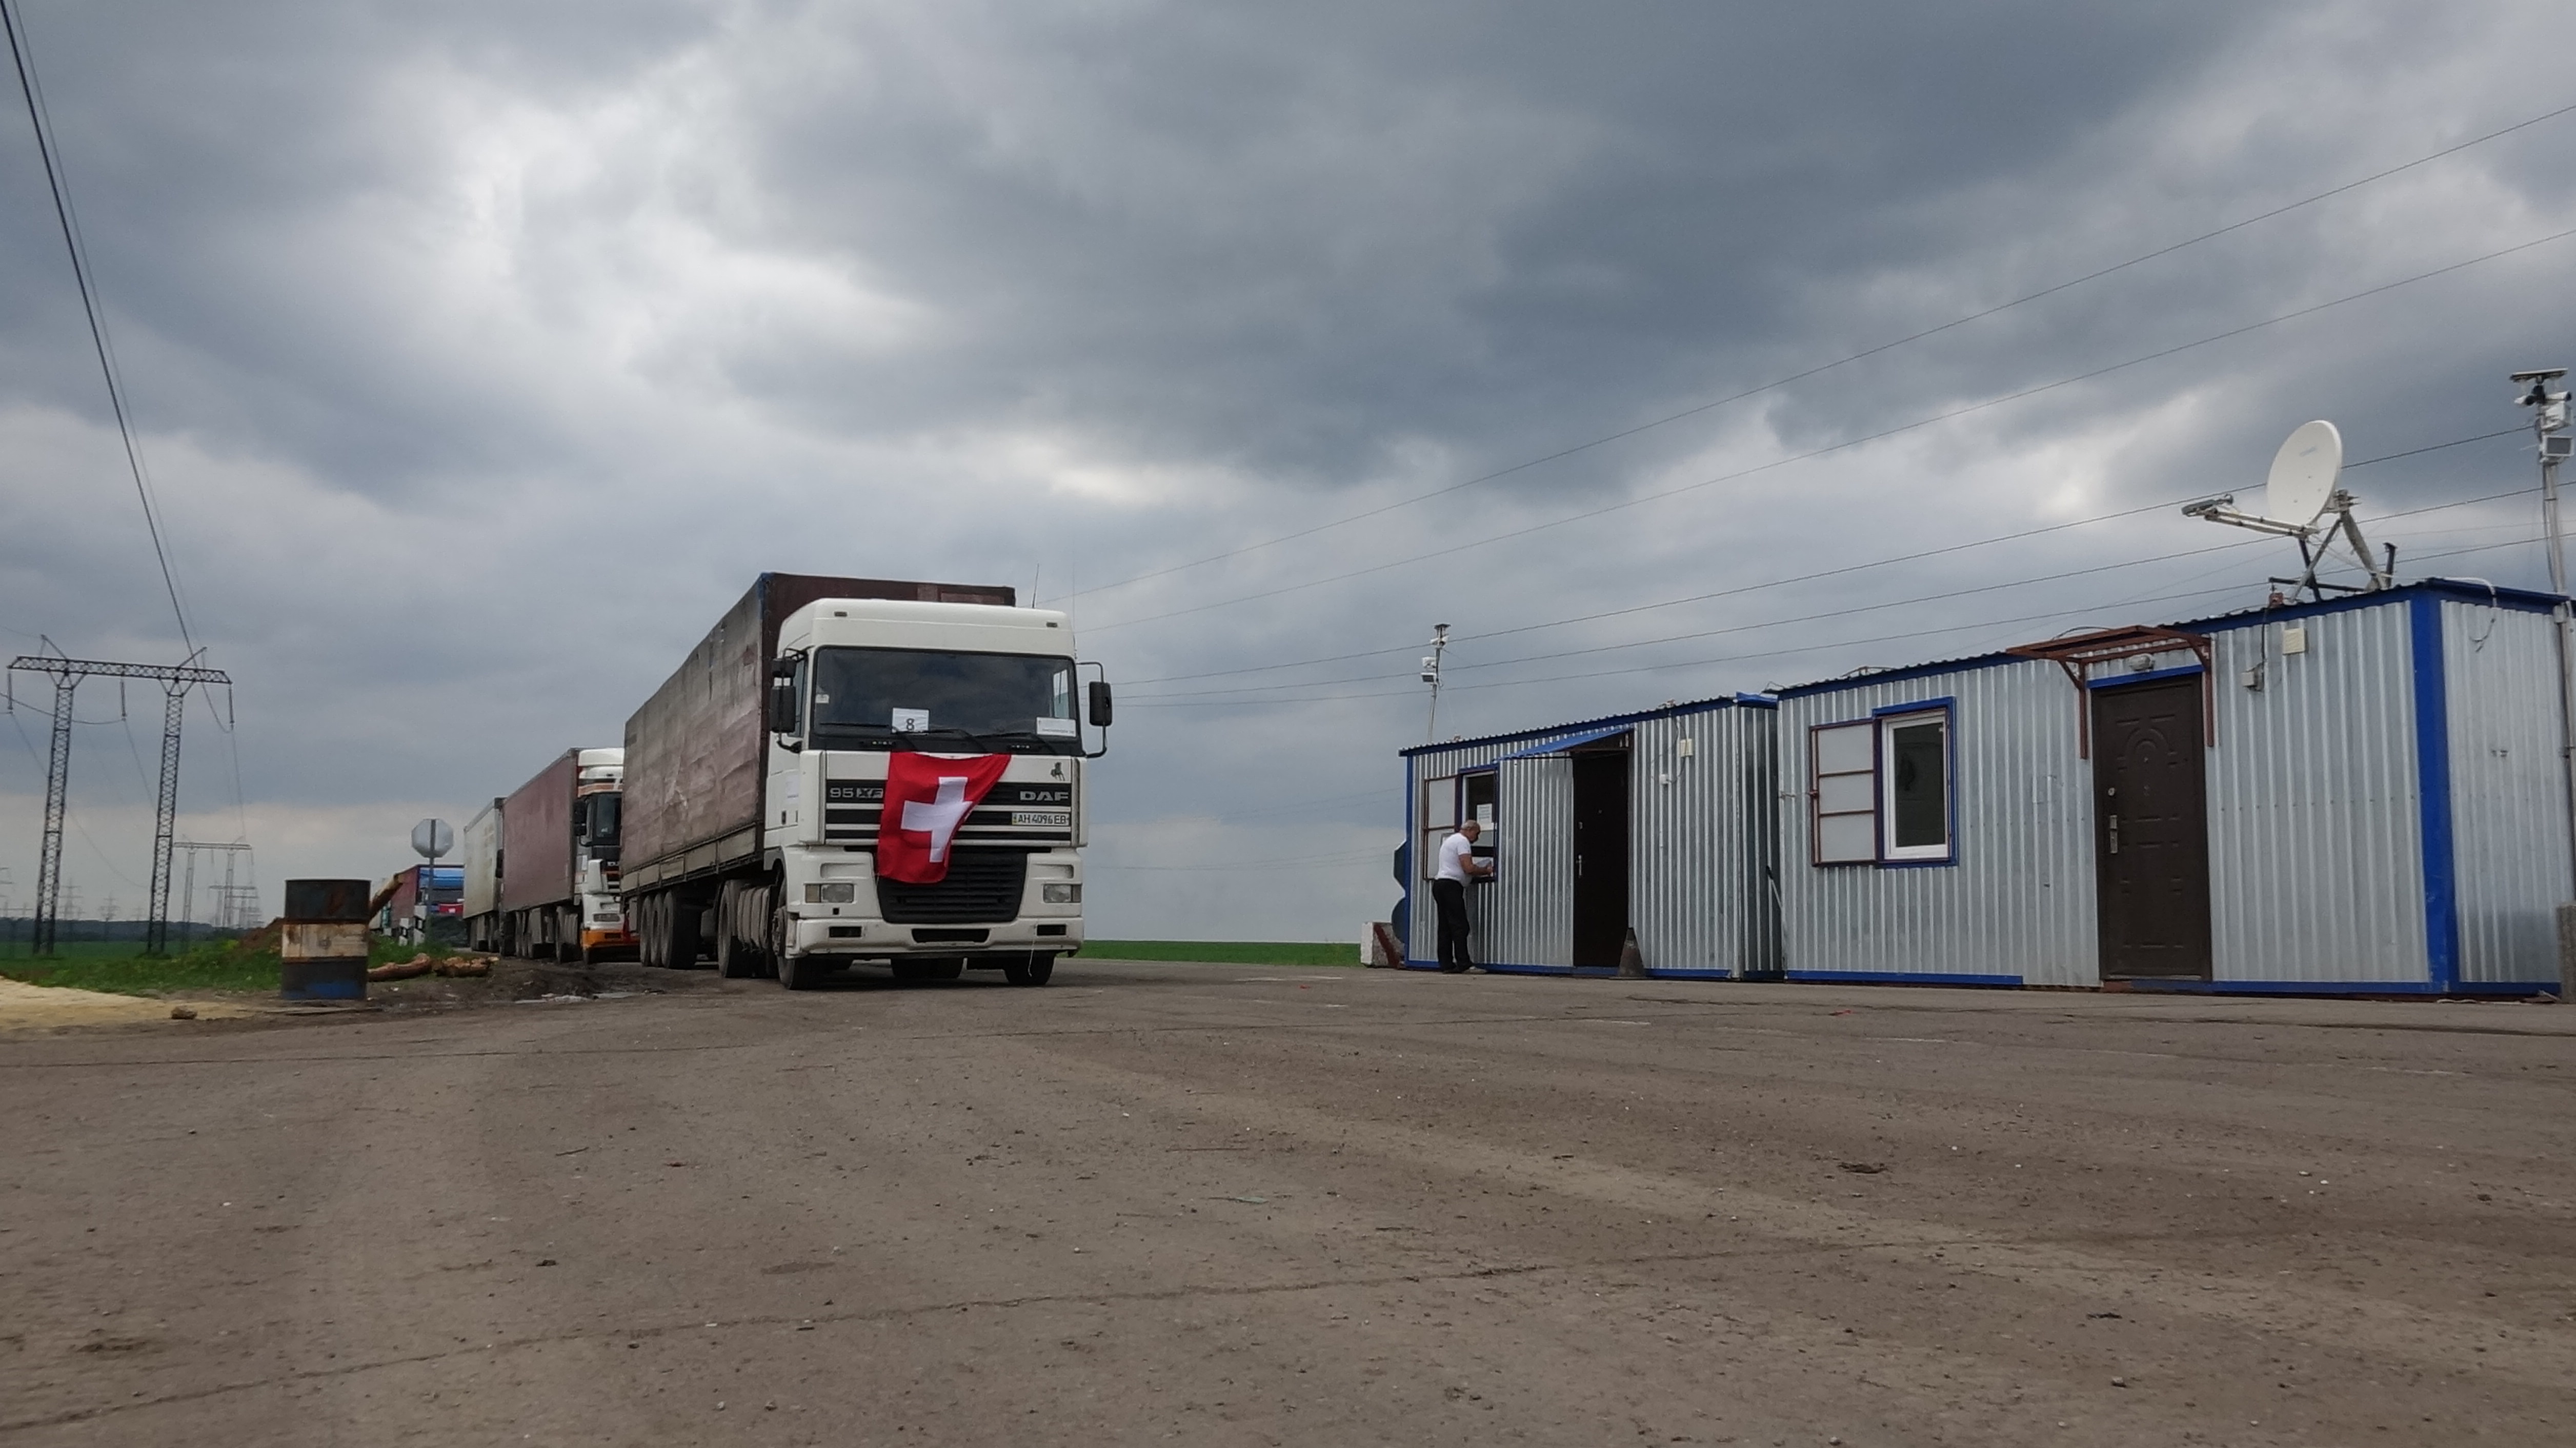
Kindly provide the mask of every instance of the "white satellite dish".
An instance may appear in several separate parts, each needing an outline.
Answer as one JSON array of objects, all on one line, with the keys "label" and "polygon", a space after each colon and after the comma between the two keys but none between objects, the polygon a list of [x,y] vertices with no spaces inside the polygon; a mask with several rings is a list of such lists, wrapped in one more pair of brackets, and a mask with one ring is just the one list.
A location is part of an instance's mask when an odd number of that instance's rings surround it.
[{"label": "white satellite dish", "polygon": [[2316,420],[2302,424],[2284,441],[2271,464],[2264,503],[2258,512],[2261,517],[2301,527],[2311,524],[2324,510],[2333,495],[2342,463],[2342,445],[2338,429],[2330,421]]}]

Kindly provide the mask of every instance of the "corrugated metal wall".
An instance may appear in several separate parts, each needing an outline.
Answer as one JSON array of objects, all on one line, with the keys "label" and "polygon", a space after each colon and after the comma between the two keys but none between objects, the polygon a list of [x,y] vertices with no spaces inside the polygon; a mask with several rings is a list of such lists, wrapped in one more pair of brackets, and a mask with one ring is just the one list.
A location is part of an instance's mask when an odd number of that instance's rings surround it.
[{"label": "corrugated metal wall", "polygon": [[[2413,659],[2408,601],[2395,598],[2389,604],[2305,618],[2306,652],[2283,657],[2281,624],[2213,628],[2218,745],[2207,755],[2214,975],[2216,981],[2421,984],[2429,980],[2420,799],[2417,784]],[[2242,686],[2241,671],[2260,663],[2265,670],[2260,691]]]},{"label": "corrugated metal wall", "polygon": [[2571,894],[2566,785],[2557,757],[2559,700],[2553,623],[2547,615],[2445,600],[2441,605],[2447,682],[2462,981],[2482,983],[2554,981],[2557,976],[2554,907]]},{"label": "corrugated metal wall", "polygon": [[1571,959],[1573,878],[1572,770],[1569,757],[1561,754],[1506,760],[1499,766],[1497,872],[1492,882],[1470,889],[1478,919],[1470,951],[1479,963],[1567,967]]},{"label": "corrugated metal wall", "polygon": [[[1469,742],[1408,757],[1406,818],[1408,839],[1414,841],[1413,880],[1408,883],[1408,958],[1417,961],[1435,960],[1437,953],[1436,913],[1427,883],[1433,861],[1426,863],[1420,841],[1422,825],[1419,814],[1423,781],[1493,765],[1503,756],[1585,731],[1581,726],[1571,725],[1551,733],[1486,742]],[[1499,854],[1510,850],[1516,837],[1515,822],[1503,801],[1498,800],[1496,831],[1489,839]],[[1473,903],[1480,915],[1494,909],[1493,894],[1506,888],[1500,880],[1473,892]],[[1471,950],[1481,950],[1482,942],[1471,936]]]},{"label": "corrugated metal wall", "polygon": [[[1632,851],[1629,914],[1650,972],[1771,973],[1778,963],[1778,914],[1766,872],[1776,858],[1776,827],[1771,811],[1774,724],[1769,709],[1714,703],[1629,722]],[[1543,754],[1501,762],[1495,833],[1497,878],[1471,892],[1478,924],[1471,946],[1480,963],[1569,969],[1573,926],[1572,773],[1568,756]],[[1421,781],[1494,764],[1499,759],[1603,728],[1596,720],[1542,733],[1412,755],[1409,810],[1418,810]],[[1427,887],[1418,885],[1410,921],[1409,957],[1420,962],[1436,956],[1436,918]],[[1692,738],[1693,756],[1679,759],[1677,744]]]},{"label": "corrugated metal wall", "polygon": [[[1768,873],[1777,857],[1776,813],[1772,808],[1775,720],[1769,708],[1725,706],[1642,720],[1634,726],[1631,755],[1632,831],[1630,919],[1648,970],[1766,974],[1778,969],[1778,918]],[[1682,739],[1693,741],[1689,758],[1678,751]]]},{"label": "corrugated metal wall", "polygon": [[[2077,757],[2077,699],[2064,674],[2052,663],[2028,661],[1784,698],[1778,712],[1780,856],[1784,964],[1793,975],[1811,972],[2016,978],[2034,985],[2090,985],[2098,983],[2088,765]],[[1808,733],[1812,726],[1869,719],[1875,709],[1952,697],[1957,856],[1953,865],[1900,868],[1812,865]]]}]

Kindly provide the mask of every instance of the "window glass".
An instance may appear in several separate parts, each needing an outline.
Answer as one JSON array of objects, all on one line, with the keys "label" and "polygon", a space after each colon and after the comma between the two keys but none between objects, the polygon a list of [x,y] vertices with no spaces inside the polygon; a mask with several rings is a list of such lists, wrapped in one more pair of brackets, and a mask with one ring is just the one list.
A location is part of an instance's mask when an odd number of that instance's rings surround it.
[{"label": "window glass", "polygon": [[1418,875],[1424,882],[1436,879],[1440,845],[1454,829],[1458,819],[1459,794],[1457,775],[1442,775],[1421,781],[1415,861]]},{"label": "window glass", "polygon": [[1946,713],[1892,717],[1884,722],[1884,769],[1886,857],[1890,859],[1944,858],[1949,854],[1950,802]]},{"label": "window glass", "polygon": [[820,747],[879,749],[902,748],[952,752],[1079,753],[1072,711],[1072,662],[1062,658],[907,649],[831,647],[813,654],[810,732]]},{"label": "window glass", "polygon": [[1811,862],[1817,865],[1872,863],[1878,858],[1874,768],[1877,728],[1871,720],[1816,727],[1810,731],[1811,785]]}]

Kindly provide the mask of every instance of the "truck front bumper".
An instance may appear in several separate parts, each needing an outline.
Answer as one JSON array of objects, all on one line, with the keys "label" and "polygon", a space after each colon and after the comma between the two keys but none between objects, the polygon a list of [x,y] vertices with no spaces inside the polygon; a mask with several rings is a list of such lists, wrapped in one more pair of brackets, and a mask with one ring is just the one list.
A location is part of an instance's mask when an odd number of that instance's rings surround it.
[{"label": "truck front bumper", "polygon": [[1007,919],[930,923],[888,922],[881,913],[872,853],[853,849],[789,850],[785,862],[785,904],[790,916],[788,948],[794,953],[879,958],[1074,951],[1084,942],[1080,853],[1067,848],[1029,853],[1017,908]]},{"label": "truck front bumper", "polygon": [[914,955],[949,956],[990,952],[998,953],[1057,952],[1074,950],[1083,943],[1080,920],[1027,920],[987,925],[902,925],[875,920],[799,918],[795,923],[795,948],[799,953],[868,956]]}]

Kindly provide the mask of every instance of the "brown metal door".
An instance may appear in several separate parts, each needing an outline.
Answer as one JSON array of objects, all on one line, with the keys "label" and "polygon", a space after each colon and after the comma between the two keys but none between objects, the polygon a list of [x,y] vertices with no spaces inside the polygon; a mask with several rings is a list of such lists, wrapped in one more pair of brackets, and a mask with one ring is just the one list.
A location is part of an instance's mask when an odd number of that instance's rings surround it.
[{"label": "brown metal door", "polygon": [[1629,841],[1629,752],[1624,748],[1571,754],[1575,866],[1571,961],[1577,967],[1617,968],[1628,925]]},{"label": "brown metal door", "polygon": [[2102,978],[2210,979],[2211,975],[2211,918],[2201,676],[2194,676],[2095,691],[2092,697],[2099,945]]}]

